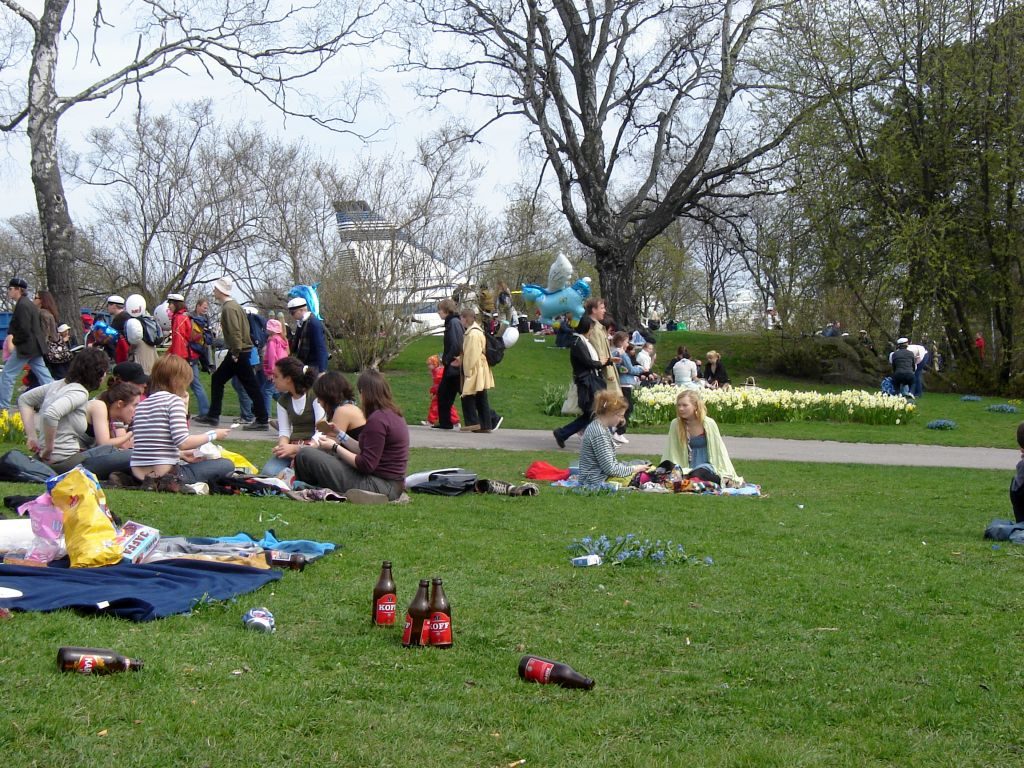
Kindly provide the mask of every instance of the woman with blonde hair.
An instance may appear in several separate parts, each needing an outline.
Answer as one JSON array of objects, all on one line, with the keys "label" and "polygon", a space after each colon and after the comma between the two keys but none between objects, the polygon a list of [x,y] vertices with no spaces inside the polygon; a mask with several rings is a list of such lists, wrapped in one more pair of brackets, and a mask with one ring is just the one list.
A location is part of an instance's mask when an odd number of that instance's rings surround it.
[{"label": "woman with blonde hair", "polygon": [[702,377],[707,388],[727,390],[732,388],[729,377],[724,366],[721,361],[721,356],[716,350],[711,350],[706,353],[706,361],[703,368]]},{"label": "woman with blonde hair", "polygon": [[733,487],[743,486],[744,480],[735,471],[715,420],[707,415],[706,406],[696,390],[683,390],[676,399],[677,417],[671,422],[668,433],[668,442],[662,461],[668,460],[682,468],[687,475],[695,473],[703,479],[714,479],[707,474],[708,470],[720,479],[722,485]]}]

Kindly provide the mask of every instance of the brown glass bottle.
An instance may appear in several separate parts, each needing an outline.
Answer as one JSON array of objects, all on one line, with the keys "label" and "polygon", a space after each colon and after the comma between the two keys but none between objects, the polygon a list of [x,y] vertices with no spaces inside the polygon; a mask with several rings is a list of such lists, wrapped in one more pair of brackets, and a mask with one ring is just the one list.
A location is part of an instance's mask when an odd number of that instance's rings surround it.
[{"label": "brown glass bottle", "polygon": [[144,666],[141,660],[128,658],[112,650],[76,647],[61,647],[58,651],[57,660],[58,668],[62,671],[84,674],[103,675],[130,670],[135,671],[141,670]]},{"label": "brown glass bottle", "polygon": [[415,595],[407,610],[402,641],[403,646],[407,647],[429,645],[429,626],[430,606],[428,598],[429,581],[425,579],[421,579]]},{"label": "brown glass bottle", "polygon": [[277,550],[265,550],[265,556],[267,564],[272,567],[277,568],[296,570],[301,571],[305,568],[307,561],[306,557],[300,553],[294,553]]},{"label": "brown glass bottle", "polygon": [[429,605],[430,617],[429,622],[429,639],[430,645],[442,648],[450,648],[453,643],[453,638],[451,618],[451,608],[444,591],[442,579],[435,577],[432,581],[433,588]]},{"label": "brown glass bottle", "polygon": [[543,684],[556,684],[565,688],[576,688],[588,690],[592,689],[595,684],[593,680],[582,675],[566,664],[530,655],[521,658],[518,669],[519,676],[525,681]]},{"label": "brown glass bottle", "polygon": [[373,591],[372,611],[371,620],[372,624],[379,626],[393,626],[396,622],[397,598],[396,586],[392,574],[392,566],[390,561],[383,561],[380,575]]}]

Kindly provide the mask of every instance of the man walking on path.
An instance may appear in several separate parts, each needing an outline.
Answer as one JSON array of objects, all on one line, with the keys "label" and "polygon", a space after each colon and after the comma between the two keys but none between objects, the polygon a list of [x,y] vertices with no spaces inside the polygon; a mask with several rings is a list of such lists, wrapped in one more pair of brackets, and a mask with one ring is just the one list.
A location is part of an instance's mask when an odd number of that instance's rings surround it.
[{"label": "man walking on path", "polygon": [[[606,307],[603,299],[592,297],[586,301],[584,306],[593,323],[587,338],[595,349],[600,360],[607,360],[611,356],[607,330],[603,323],[606,312]],[[607,366],[603,373],[606,383],[607,390],[622,395],[617,373],[614,366]]]},{"label": "man walking on path", "polygon": [[462,354],[464,329],[457,312],[457,305],[453,299],[444,299],[439,304],[438,313],[444,323],[443,351],[441,358],[443,373],[437,392],[438,404],[438,423],[432,428],[452,431],[453,427],[450,416],[452,407],[460,388],[461,379],[460,356]]},{"label": "man walking on path", "polygon": [[24,278],[16,277],[10,280],[7,292],[9,301],[16,302],[8,333],[13,337],[14,350],[5,363],[0,378],[0,410],[9,411],[15,380],[23,368],[27,364],[35,375],[40,386],[54,381],[45,363],[44,356],[47,350],[46,336],[43,330],[40,310],[27,295],[28,285]]},{"label": "man walking on path", "polygon": [[327,372],[328,362],[328,353],[323,323],[309,310],[306,300],[300,297],[295,297],[288,302],[288,310],[297,323],[293,339],[292,353],[306,365],[316,367],[320,373]]},{"label": "man walking on path", "polygon": [[218,426],[221,413],[225,385],[236,375],[252,400],[256,419],[255,423],[246,425],[242,429],[253,431],[268,429],[268,414],[265,401],[257,384],[250,361],[250,355],[253,345],[250,336],[248,319],[240,304],[230,297],[234,287],[231,278],[223,277],[214,282],[214,298],[222,304],[221,323],[227,353],[213,375],[211,403],[207,415],[194,417],[192,422],[212,426]]}]

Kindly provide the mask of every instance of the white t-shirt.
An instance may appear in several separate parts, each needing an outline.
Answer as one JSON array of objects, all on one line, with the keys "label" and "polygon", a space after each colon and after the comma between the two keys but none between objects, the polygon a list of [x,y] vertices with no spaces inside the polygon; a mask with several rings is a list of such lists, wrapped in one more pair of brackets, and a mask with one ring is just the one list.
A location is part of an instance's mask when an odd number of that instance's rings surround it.
[{"label": "white t-shirt", "polygon": [[646,350],[642,349],[636,353],[636,364],[642,367],[645,372],[650,372],[652,364],[652,360],[649,353]]},{"label": "white t-shirt", "polygon": [[673,368],[673,373],[674,381],[677,386],[692,384],[698,377],[697,365],[691,360],[685,358],[678,361]]}]

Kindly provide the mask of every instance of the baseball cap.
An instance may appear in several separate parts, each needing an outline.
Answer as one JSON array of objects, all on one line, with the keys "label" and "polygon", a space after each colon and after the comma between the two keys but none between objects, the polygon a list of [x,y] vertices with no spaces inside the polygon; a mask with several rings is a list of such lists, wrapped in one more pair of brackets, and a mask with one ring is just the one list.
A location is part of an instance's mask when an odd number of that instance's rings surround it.
[{"label": "baseball cap", "polygon": [[136,384],[146,384],[149,380],[149,376],[145,373],[143,367],[139,364],[131,361],[127,361],[115,365],[112,371],[115,376],[124,381]]},{"label": "baseball cap", "polygon": [[26,280],[22,278],[18,277],[12,277],[9,282],[9,287],[13,287],[22,289],[27,290],[29,286]]}]

